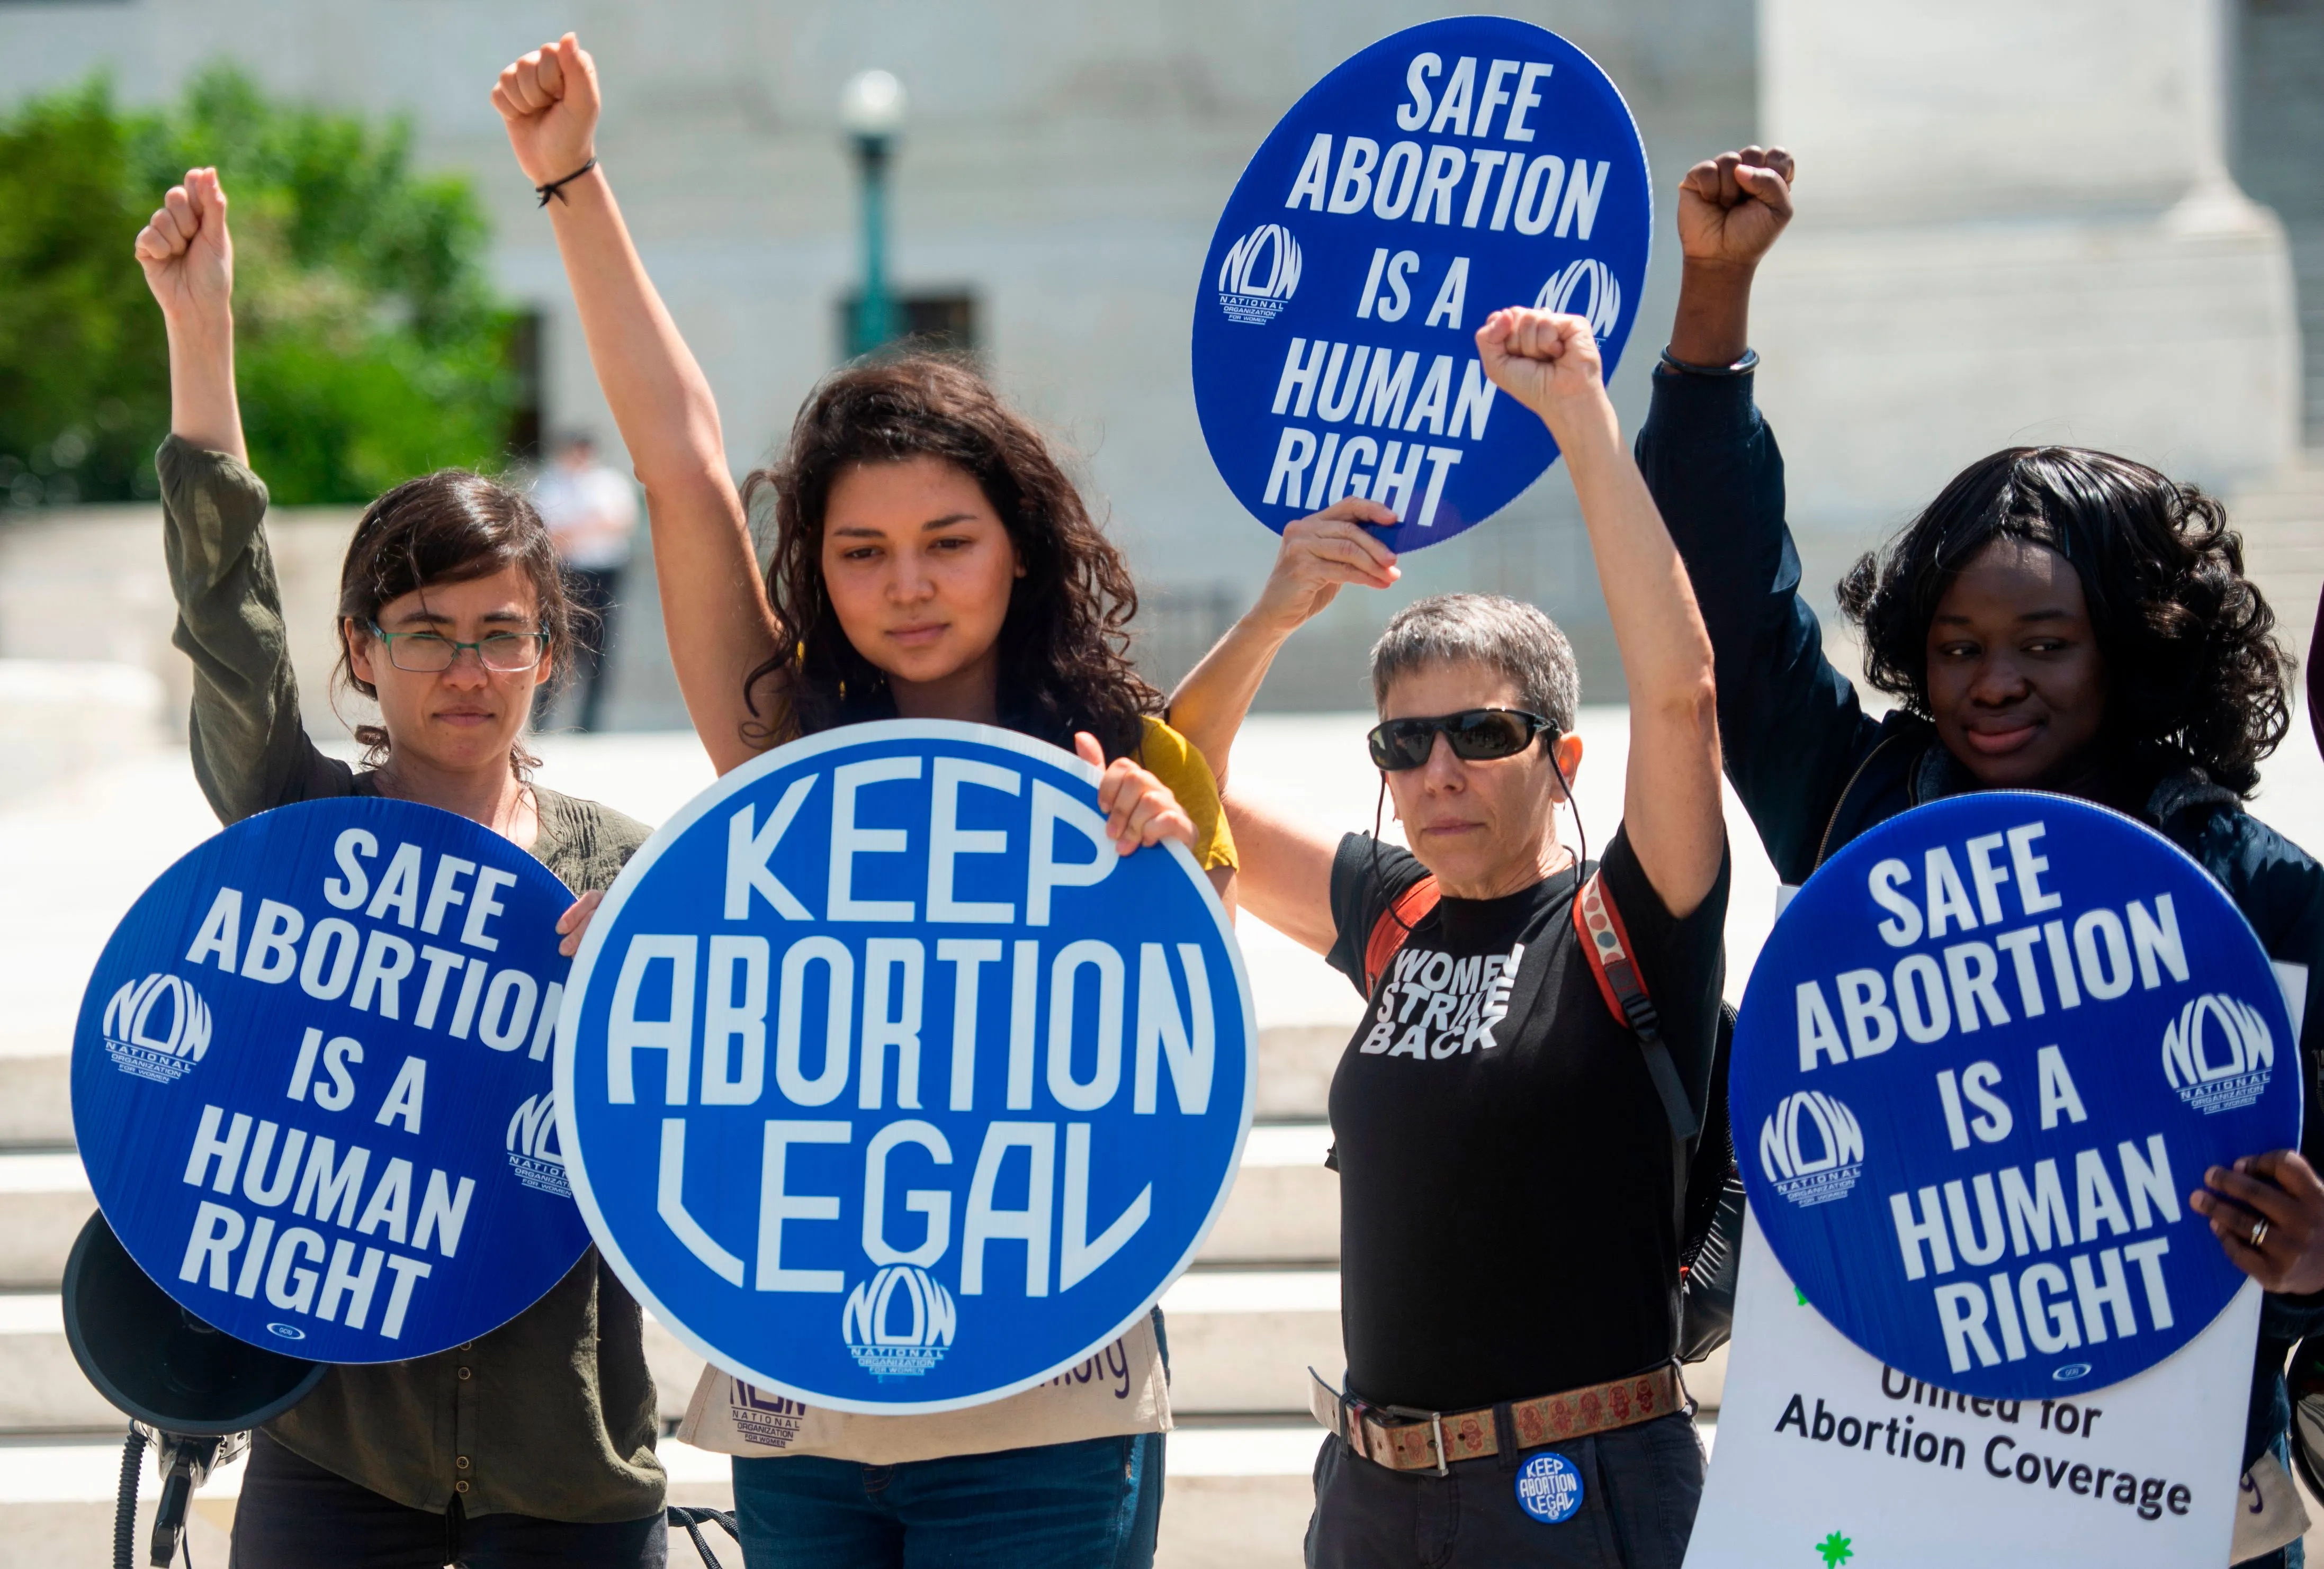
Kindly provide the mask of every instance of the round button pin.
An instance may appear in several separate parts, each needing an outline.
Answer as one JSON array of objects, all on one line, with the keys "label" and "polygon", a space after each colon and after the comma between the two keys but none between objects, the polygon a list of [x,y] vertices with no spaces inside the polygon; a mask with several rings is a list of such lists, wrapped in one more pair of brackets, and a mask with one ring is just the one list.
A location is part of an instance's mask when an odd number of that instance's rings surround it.
[{"label": "round button pin", "polygon": [[1521,1507],[1536,1520],[1549,1524],[1563,1523],[1579,1509],[1583,1495],[1583,1483],[1578,1469],[1565,1457],[1551,1451],[1535,1454],[1518,1471],[1516,1482],[1517,1498]]}]

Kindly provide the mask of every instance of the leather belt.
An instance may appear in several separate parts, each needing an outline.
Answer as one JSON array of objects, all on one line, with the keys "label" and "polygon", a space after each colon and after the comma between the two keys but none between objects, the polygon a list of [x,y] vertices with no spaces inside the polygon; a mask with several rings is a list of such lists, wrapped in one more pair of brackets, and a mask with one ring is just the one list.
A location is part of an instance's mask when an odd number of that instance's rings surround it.
[{"label": "leather belt", "polygon": [[[1360,1455],[1391,1470],[1446,1472],[1448,1463],[1491,1456],[1499,1453],[1494,1406],[1456,1412],[1415,1412],[1404,1408],[1380,1408],[1335,1390],[1311,1368],[1311,1411],[1319,1424],[1334,1432]],[[1638,1424],[1683,1408],[1687,1396],[1675,1364],[1616,1381],[1509,1403],[1513,1427],[1520,1450]]]}]

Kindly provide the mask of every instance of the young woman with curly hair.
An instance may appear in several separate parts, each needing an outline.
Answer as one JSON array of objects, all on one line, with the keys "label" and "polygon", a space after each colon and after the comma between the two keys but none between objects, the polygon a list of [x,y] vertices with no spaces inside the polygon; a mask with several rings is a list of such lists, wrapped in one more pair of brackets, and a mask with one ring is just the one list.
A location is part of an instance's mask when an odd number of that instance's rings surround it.
[{"label": "young woman with curly hair", "polygon": [[[1972,789],[2034,789],[2080,796],[2138,817],[2193,855],[2233,897],[2274,961],[2307,969],[2302,1060],[2324,1054],[2324,867],[2244,810],[2263,761],[2286,733],[2291,661],[2273,639],[2274,615],[2244,573],[2240,545],[2218,501],[2143,464],[2101,452],[2060,446],[2007,448],[1968,466],[1882,553],[1861,559],[1840,584],[1840,606],[1862,632],[1868,681],[1899,705],[1877,720],[1827,658],[1785,522],[1782,456],[1752,398],[1747,312],[1752,271],[1790,216],[1792,159],[1756,146],[1697,165],[1681,185],[1679,223],[1684,262],[1677,320],[1638,444],[1639,462],[1691,573],[1715,651],[1721,736],[1728,772],[1784,883],[1797,885],[1849,840],[1915,804]],[[2192,1200],[2233,1262],[2266,1289],[2245,1463],[2283,1454],[2289,1415],[2281,1370],[2292,1342],[2324,1326],[2324,1120],[2310,1108],[2307,1152],[2266,1151],[2209,1171]],[[2297,1543],[2245,1562],[2299,1564]]]},{"label": "young woman with curly hair", "polygon": [[[1187,844],[1231,908],[1233,852],[1207,765],[1157,713],[1162,700],[1128,665],[1125,628],[1137,602],[1126,568],[1039,435],[964,363],[916,353],[842,368],[809,396],[779,461],[738,491],[729,477],[715,406],[700,372],[644,273],[593,152],[599,99],[594,64],[570,34],[504,70],[494,94],[519,162],[537,186],[558,185],[549,210],[598,375],[647,495],[672,660],[697,731],[722,774],[792,737],[876,718],[936,718],[1002,725],[1067,748],[1105,770],[1098,794],[1120,854],[1170,838]],[[927,1417],[852,1416],[759,1395],[715,1369],[706,1370],[680,1436],[733,1454],[736,1504],[749,1564],[863,1569],[909,1563],[1072,1568],[1151,1564],[1162,1488],[1162,1431],[1169,1422],[1157,1313],[1100,1354],[1106,1379],[1066,1377],[984,1407]],[[771,492],[778,541],[762,586],[745,522],[747,496]]]}]

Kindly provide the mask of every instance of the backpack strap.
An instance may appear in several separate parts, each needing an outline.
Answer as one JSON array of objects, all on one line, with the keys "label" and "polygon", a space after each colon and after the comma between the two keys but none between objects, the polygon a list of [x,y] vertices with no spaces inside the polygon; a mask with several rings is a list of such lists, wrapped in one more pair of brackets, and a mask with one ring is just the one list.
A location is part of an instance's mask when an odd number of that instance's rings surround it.
[{"label": "backpack strap", "polygon": [[1676,1140],[1683,1142],[1697,1136],[1702,1122],[1690,1103],[1668,1047],[1660,1036],[1658,1014],[1637,971],[1625,927],[1601,871],[1588,878],[1573,903],[1573,916],[1583,951],[1607,1005],[1638,1038],[1647,1068]]},{"label": "backpack strap", "polygon": [[1434,910],[1441,896],[1438,882],[1433,874],[1419,878],[1380,913],[1370,932],[1364,954],[1364,992],[1370,999],[1412,930]]}]

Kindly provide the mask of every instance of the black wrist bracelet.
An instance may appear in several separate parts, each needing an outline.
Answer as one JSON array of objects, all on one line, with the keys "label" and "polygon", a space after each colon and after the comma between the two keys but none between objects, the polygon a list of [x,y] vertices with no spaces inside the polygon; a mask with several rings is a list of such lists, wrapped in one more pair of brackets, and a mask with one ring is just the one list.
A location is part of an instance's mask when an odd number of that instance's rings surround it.
[{"label": "black wrist bracelet", "polygon": [[1742,355],[1731,363],[1724,365],[1702,365],[1678,360],[1666,346],[1659,356],[1661,364],[1681,373],[1710,377],[1733,377],[1749,373],[1757,368],[1760,358],[1756,349],[1747,347]]},{"label": "black wrist bracelet", "polygon": [[552,197],[561,202],[568,201],[563,193],[563,188],[584,176],[598,166],[598,159],[593,154],[579,169],[555,181],[535,187],[540,206],[545,207]]}]

